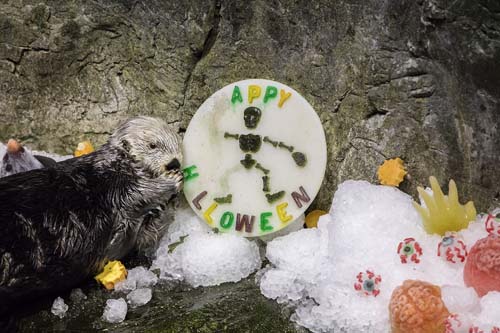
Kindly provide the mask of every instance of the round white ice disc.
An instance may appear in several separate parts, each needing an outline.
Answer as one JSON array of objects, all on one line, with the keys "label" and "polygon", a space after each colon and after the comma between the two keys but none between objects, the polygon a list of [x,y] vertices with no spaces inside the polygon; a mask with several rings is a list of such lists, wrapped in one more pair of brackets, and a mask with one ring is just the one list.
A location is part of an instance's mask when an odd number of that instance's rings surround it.
[{"label": "round white ice disc", "polygon": [[212,228],[248,237],[253,237],[276,232],[290,224],[306,210],[316,195],[323,180],[326,164],[326,144],[324,132],[319,118],[310,104],[296,91],[281,83],[260,79],[252,79],[233,83],[216,92],[202,104],[189,124],[183,140],[184,160],[184,195],[194,211]]}]

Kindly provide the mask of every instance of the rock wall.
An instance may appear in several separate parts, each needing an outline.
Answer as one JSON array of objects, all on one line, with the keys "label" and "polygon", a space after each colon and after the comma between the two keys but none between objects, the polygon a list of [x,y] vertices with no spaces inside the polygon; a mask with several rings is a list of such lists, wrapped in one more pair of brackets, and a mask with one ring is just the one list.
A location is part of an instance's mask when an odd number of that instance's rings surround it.
[{"label": "rock wall", "polygon": [[319,113],[327,135],[329,160],[326,181],[314,206],[328,209],[333,191],[340,182],[348,178],[376,181],[376,168],[385,158],[402,157],[411,173],[401,188],[413,194],[417,185],[427,185],[428,175],[436,175],[443,185],[450,178],[456,179],[463,199],[473,199],[481,211],[491,206],[500,195],[500,4],[497,0],[372,0],[307,1],[299,0],[211,1],[96,1],[0,0],[0,140],[16,137],[38,149],[68,154],[84,138],[101,144],[119,121],[132,115],[145,114],[164,118],[182,133],[200,104],[216,90],[234,81],[249,78],[267,78],[288,84],[303,94]]}]

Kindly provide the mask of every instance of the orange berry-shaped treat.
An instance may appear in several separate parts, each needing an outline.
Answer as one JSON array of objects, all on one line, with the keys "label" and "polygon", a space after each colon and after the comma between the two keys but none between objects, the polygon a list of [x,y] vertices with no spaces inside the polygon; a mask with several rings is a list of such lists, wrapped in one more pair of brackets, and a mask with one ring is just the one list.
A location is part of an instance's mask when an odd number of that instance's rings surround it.
[{"label": "orange berry-shaped treat", "polygon": [[446,320],[450,314],[442,300],[440,288],[427,282],[416,280],[405,280],[402,286],[398,287],[393,291],[389,305],[392,333],[434,333],[445,332],[445,324]]},{"label": "orange berry-shaped treat", "polygon": [[479,296],[482,296],[491,291],[500,291],[500,237],[495,235],[491,235],[477,241],[471,249],[465,263],[464,272],[464,282],[469,287],[473,287]]},{"label": "orange berry-shaped treat", "polygon": [[397,186],[402,182],[404,178],[407,173],[404,167],[403,162],[400,158],[391,159],[387,160],[379,167],[377,172],[379,181],[382,185]]}]

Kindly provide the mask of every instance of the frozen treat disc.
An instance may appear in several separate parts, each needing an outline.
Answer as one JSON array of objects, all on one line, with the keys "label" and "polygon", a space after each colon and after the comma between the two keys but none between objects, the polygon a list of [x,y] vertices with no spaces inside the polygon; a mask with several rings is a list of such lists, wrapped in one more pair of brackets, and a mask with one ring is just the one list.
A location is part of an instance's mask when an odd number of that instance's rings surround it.
[{"label": "frozen treat disc", "polygon": [[326,165],[326,141],[320,119],[310,104],[295,90],[281,83],[259,79],[252,79],[233,83],[216,92],[202,104],[189,124],[183,141],[185,182],[184,193],[193,210],[211,227],[223,232],[233,233],[247,237],[254,237],[275,232],[289,225],[304,212],[314,199],[322,183]]}]

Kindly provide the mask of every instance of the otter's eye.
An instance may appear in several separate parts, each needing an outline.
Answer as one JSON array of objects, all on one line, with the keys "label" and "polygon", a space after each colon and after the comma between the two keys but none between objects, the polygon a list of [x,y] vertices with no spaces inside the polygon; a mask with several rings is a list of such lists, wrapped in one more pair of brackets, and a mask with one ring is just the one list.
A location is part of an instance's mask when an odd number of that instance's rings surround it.
[{"label": "otter's eye", "polygon": [[157,147],[158,146],[154,143],[150,143],[149,146],[151,149],[156,149]]}]

